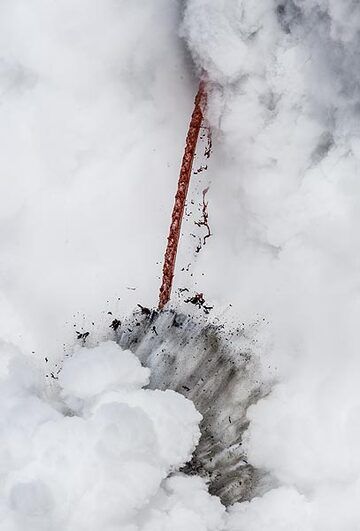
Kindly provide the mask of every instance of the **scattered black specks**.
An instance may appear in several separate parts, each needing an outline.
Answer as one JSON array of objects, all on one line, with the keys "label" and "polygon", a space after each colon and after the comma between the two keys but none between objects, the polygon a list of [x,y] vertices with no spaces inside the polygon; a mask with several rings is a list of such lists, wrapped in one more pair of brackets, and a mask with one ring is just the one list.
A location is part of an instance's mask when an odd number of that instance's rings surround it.
[{"label": "scattered black specks", "polygon": [[199,227],[205,227],[207,232],[203,238],[199,238],[199,243],[196,248],[195,252],[197,253],[201,250],[203,245],[205,245],[208,238],[212,236],[211,230],[209,224],[208,203],[206,200],[206,195],[209,190],[209,186],[203,190],[202,195],[202,204],[201,206],[202,216],[200,220],[194,223]]},{"label": "scattered black specks", "polygon": [[49,361],[47,357],[44,358],[46,363],[48,363],[48,361]]},{"label": "scattered black specks", "polygon": [[214,306],[209,306],[205,305],[205,301],[206,302],[204,298],[203,293],[195,293],[195,295],[191,297],[190,297],[183,302],[188,303],[190,303],[204,310],[204,313],[208,314],[213,307]]},{"label": "scattered black specks", "polygon": [[186,288],[178,288],[179,293],[189,292],[189,289],[185,287]]},{"label": "scattered black specks", "polygon": [[201,165],[198,169],[194,171],[194,175],[198,174],[204,171],[205,169],[205,172],[208,168],[208,166],[206,165]]},{"label": "scattered black specks", "polygon": [[212,151],[212,140],[210,132],[208,130],[207,145],[205,149],[204,154],[204,156],[209,159]]},{"label": "scattered black specks", "polygon": [[120,325],[121,327],[121,322],[120,320],[115,318],[109,326],[111,328],[116,332],[119,327]]},{"label": "scattered black specks", "polygon": [[88,337],[90,333],[88,332],[82,332],[84,333],[76,331],[77,337],[78,340],[82,340],[83,343],[85,343],[85,342]]},{"label": "scattered black specks", "polygon": [[205,300],[202,293],[196,293],[195,295],[185,300],[185,303],[189,303],[200,306],[204,304]]},{"label": "scattered black specks", "polygon": [[151,311],[150,309],[139,304],[136,305],[140,308],[142,316],[143,315],[150,316],[152,312]]}]

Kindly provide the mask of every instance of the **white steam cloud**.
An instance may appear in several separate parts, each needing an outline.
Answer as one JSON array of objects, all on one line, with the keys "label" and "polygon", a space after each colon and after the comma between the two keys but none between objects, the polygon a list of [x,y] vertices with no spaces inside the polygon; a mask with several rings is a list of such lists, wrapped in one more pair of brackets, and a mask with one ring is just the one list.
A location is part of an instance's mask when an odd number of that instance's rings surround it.
[{"label": "white steam cloud", "polygon": [[[59,376],[59,384],[50,397],[46,396],[43,381],[22,356],[14,354],[9,356],[9,368],[2,371],[0,387],[1,405],[1,440],[0,457],[2,481],[1,486],[0,526],[4,530],[114,530],[123,529],[128,531],[170,529],[184,530],[199,523],[198,529],[218,530],[224,516],[224,510],[219,500],[208,495],[202,479],[177,476],[163,482],[171,472],[189,459],[200,434],[197,424],[201,418],[190,401],[172,391],[154,391],[140,389],[148,382],[149,370],[141,366],[137,358],[128,351],[122,351],[115,343],[107,342],[91,350],[79,349],[72,357],[67,359]],[[1,354],[10,354],[4,344]]]},{"label": "white steam cloud", "polygon": [[[271,320],[271,337],[264,360],[265,375],[269,367],[279,368],[279,382],[269,397],[252,407],[249,413],[250,425],[246,438],[249,462],[271,472],[274,488],[262,497],[241,505],[233,512],[231,529],[261,530],[357,530],[360,525],[358,503],[360,464],[356,449],[360,444],[358,375],[360,371],[358,329],[360,315],[359,294],[360,276],[359,213],[360,189],[358,176],[359,152],[359,3],[350,1],[217,2],[189,0],[183,30],[197,65],[208,72],[213,92],[209,116],[218,132],[218,144],[214,151],[217,179],[212,190],[214,203],[220,198],[227,208],[218,211],[217,236],[211,259],[206,258],[209,292],[221,292],[220,299],[232,297],[244,317],[260,311]],[[228,281],[219,288],[216,255],[226,268]]]},{"label": "white steam cloud", "polygon": [[[0,257],[0,334],[2,338],[1,431],[0,458],[2,472],[0,513],[2,531],[94,530],[121,531],[356,531],[360,528],[359,391],[360,252],[359,31],[359,3],[349,0],[217,0],[159,1],[85,0],[44,1],[4,0],[0,7]],[[209,213],[213,235],[193,265],[190,287],[199,285],[218,312],[232,304],[231,317],[248,323],[261,316],[270,322],[258,339],[265,379],[277,373],[277,383],[269,396],[250,408],[246,445],[248,462],[268,472],[270,488],[254,499],[225,510],[217,498],[208,496],[204,480],[178,475],[178,468],[188,459],[199,437],[199,415],[190,403],[176,393],[144,390],[149,372],[130,354],[107,342],[94,350],[80,350],[64,363],[58,387],[44,387],[40,372],[29,358],[19,358],[18,349],[58,358],[63,344],[71,341],[75,311],[92,317],[109,307],[126,311],[138,302],[155,303],[172,199],[195,87],[190,59],[179,36],[180,30],[198,71],[207,73],[210,93],[208,115],[213,130],[214,146],[210,169]]]}]

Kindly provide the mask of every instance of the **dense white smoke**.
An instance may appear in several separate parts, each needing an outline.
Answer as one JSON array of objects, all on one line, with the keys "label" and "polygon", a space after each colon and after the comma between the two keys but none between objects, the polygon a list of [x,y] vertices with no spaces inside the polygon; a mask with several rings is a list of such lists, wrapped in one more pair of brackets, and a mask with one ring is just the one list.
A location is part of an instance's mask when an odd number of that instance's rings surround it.
[{"label": "dense white smoke", "polygon": [[350,0],[216,0],[160,1],[83,0],[45,1],[5,0],[0,7],[0,168],[0,334],[4,339],[1,366],[18,348],[57,358],[64,342],[71,342],[75,311],[90,316],[120,308],[125,312],[137,302],[155,303],[164,244],[184,138],[196,88],[192,63],[179,37],[180,30],[199,72],[206,71],[210,89],[208,116],[213,128],[214,146],[210,170],[209,213],[213,235],[193,265],[189,286],[199,285],[218,312],[232,304],[231,317],[248,323],[263,315],[269,323],[259,340],[265,380],[276,372],[278,383],[269,396],[250,409],[246,445],[249,463],[268,471],[272,487],[264,495],[225,511],[218,500],[209,496],[200,478],[165,477],[187,460],[199,435],[195,409],[178,395],[141,390],[148,374],[131,355],[106,344],[97,351],[84,351],[65,363],[58,390],[48,396],[32,361],[11,361],[9,374],[3,372],[1,460],[2,471],[1,526],[6,531],[95,529],[137,531],[181,530],[282,531],[355,531],[359,528],[360,442],[358,374],[360,370],[358,333],[360,272],[359,89],[360,4]]},{"label": "dense white smoke", "polygon": [[71,341],[73,315],[78,312],[98,318],[100,312],[121,308],[125,313],[139,301],[151,306],[156,302],[163,249],[165,245],[174,189],[193,98],[191,73],[187,67],[184,47],[177,33],[180,22],[180,8],[176,0],[161,0],[154,3],[142,0],[131,3],[111,0],[70,0],[50,2],[43,0],[11,0],[0,3],[0,99],[1,130],[0,231],[1,258],[0,269],[1,313],[0,335],[30,350],[48,349],[53,355],[62,348],[62,341]]},{"label": "dense white smoke", "polygon": [[167,476],[188,460],[199,438],[198,422],[201,418],[190,401],[172,391],[154,391],[140,389],[148,382],[149,370],[142,367],[134,355],[111,342],[107,342],[93,349],[79,349],[72,357],[67,359],[59,376],[59,384],[50,397],[46,396],[43,381],[22,356],[9,352],[8,347],[3,344],[1,354],[9,358],[8,370],[3,366],[0,385],[1,407],[1,440],[0,457],[2,481],[1,485],[0,526],[3,531],[109,530],[144,531],[200,529],[214,531],[222,528],[225,510],[218,499],[208,495],[203,480],[178,475],[166,480]]},{"label": "dense white smoke", "polygon": [[[271,341],[263,365],[279,368],[279,384],[267,398],[251,409],[247,445],[250,462],[271,472],[275,488],[264,497],[240,506],[232,528],[249,530],[272,529],[356,530],[360,524],[358,502],[360,470],[357,448],[360,444],[358,375],[360,371],[358,329],[360,272],[359,210],[360,190],[358,175],[359,161],[359,3],[350,1],[218,2],[189,0],[183,30],[198,66],[208,72],[213,93],[209,116],[218,132],[218,142],[214,152],[218,174],[212,190],[217,232],[212,259],[206,259],[208,290],[219,295],[220,299],[232,297],[244,317],[262,311],[271,321]],[[218,260],[223,260],[227,281],[218,282]],[[220,201],[227,206],[225,211],[220,206]]]}]

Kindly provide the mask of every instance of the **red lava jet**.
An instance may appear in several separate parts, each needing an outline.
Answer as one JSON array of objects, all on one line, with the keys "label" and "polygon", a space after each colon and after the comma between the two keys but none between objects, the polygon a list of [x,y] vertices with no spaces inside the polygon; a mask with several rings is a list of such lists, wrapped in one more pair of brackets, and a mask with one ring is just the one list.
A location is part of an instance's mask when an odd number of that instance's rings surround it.
[{"label": "red lava jet", "polygon": [[207,101],[206,82],[201,79],[195,101],[194,108],[187,135],[184,153],[182,161],[173,210],[167,245],[165,253],[163,268],[162,284],[160,290],[159,301],[158,308],[161,310],[170,301],[177,253],[180,236],[181,227],[185,206],[186,199],[189,187],[194,158],[199,135],[204,119],[204,112],[206,107]]}]

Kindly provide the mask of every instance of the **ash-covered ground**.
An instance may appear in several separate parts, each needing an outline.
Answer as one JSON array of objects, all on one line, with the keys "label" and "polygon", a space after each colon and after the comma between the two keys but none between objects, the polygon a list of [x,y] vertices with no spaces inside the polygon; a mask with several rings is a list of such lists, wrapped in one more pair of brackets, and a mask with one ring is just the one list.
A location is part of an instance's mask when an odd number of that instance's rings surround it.
[{"label": "ash-covered ground", "polygon": [[248,463],[242,445],[243,434],[248,426],[247,408],[266,395],[268,387],[259,380],[257,361],[252,344],[243,325],[228,331],[219,323],[209,322],[202,313],[189,313],[174,308],[158,311],[141,307],[122,322],[115,320],[113,326],[118,344],[124,349],[130,349],[151,372],[149,388],[162,390],[171,389],[192,400],[203,418],[200,425],[201,437],[192,459],[182,470],[188,474],[199,474],[208,481],[210,493],[219,496],[226,506],[238,501],[249,500],[260,491],[264,474]]}]

